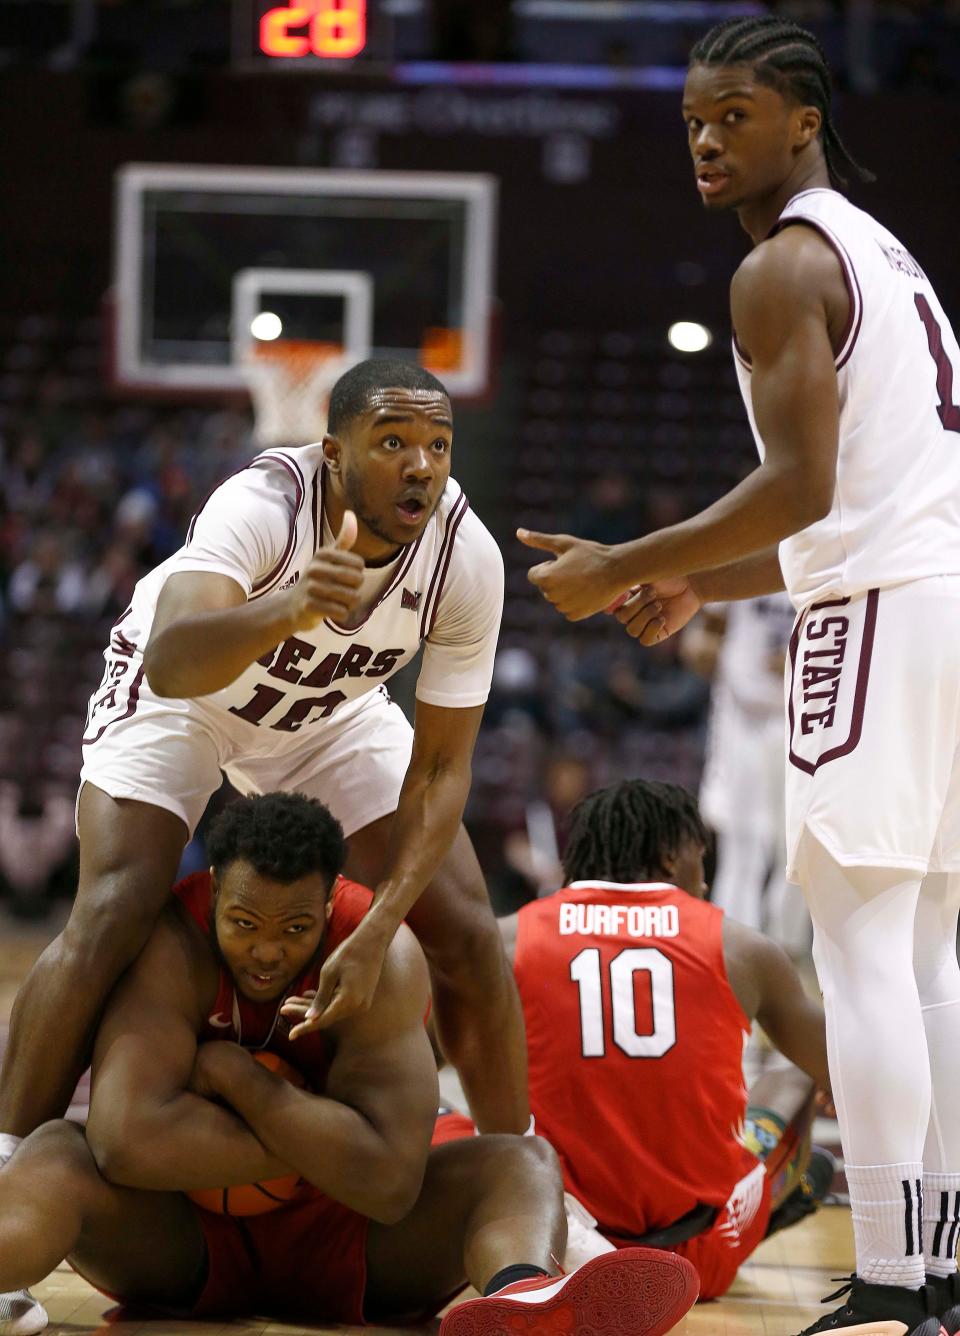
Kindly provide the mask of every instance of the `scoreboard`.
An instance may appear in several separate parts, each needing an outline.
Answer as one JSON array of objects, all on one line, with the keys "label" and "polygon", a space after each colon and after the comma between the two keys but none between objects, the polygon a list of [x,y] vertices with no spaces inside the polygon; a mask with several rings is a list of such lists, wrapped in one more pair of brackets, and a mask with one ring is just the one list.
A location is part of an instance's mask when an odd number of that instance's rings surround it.
[{"label": "scoreboard", "polygon": [[390,60],[390,31],[392,26],[380,10],[386,8],[376,0],[266,0],[234,0],[234,63],[240,66],[266,68],[336,67],[343,62]]}]

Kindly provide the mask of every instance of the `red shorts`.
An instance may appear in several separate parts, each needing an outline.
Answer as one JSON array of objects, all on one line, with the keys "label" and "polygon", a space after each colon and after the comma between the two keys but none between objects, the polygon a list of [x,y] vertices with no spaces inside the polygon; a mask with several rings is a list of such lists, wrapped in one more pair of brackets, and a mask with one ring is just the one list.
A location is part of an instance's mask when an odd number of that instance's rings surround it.
[{"label": "red shorts", "polygon": [[754,1217],[745,1225],[733,1218],[728,1208],[723,1209],[712,1227],[704,1233],[675,1246],[670,1250],[691,1261],[700,1275],[700,1300],[718,1298],[727,1292],[736,1277],[739,1267],[749,1258],[765,1237],[771,1211],[771,1178],[765,1175],[762,1202]]},{"label": "red shorts", "polygon": [[208,1279],[189,1316],[196,1317],[263,1314],[279,1318],[289,1316],[304,1320],[362,1325],[366,1272],[366,1243],[369,1219],[319,1193],[300,1203],[268,1213],[240,1219],[197,1209],[208,1250]]},{"label": "red shorts", "polygon": [[253,1217],[237,1218],[209,1212],[193,1205],[204,1235],[207,1252],[207,1278],[197,1301],[187,1309],[176,1309],[129,1298],[96,1285],[101,1292],[137,1313],[181,1319],[262,1315],[279,1318],[290,1316],[302,1321],[364,1325],[363,1304],[366,1282],[366,1243],[369,1219],[319,1193],[293,1205]]},{"label": "red shorts", "polygon": [[[716,1298],[727,1292],[739,1269],[765,1238],[771,1211],[771,1193],[773,1180],[780,1167],[780,1156],[771,1156],[767,1163],[762,1188],[762,1198],[755,1212],[747,1220],[735,1209],[724,1207],[710,1229],[692,1239],[673,1246],[670,1250],[690,1260],[700,1275],[700,1299]],[[433,1140],[434,1145],[474,1135],[475,1125],[465,1115],[452,1111],[438,1117]],[[636,1246],[637,1240],[607,1235],[618,1246]]]}]

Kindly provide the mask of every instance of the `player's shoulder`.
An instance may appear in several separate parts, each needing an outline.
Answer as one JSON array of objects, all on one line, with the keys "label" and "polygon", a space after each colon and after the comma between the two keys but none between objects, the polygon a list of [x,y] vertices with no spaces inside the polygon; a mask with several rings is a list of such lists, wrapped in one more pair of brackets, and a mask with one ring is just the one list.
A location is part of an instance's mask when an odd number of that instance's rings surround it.
[{"label": "player's shoulder", "polygon": [[807,304],[835,280],[839,265],[836,253],[826,238],[812,226],[804,226],[799,217],[793,225],[782,228],[756,246],[743,260],[734,274],[731,286],[731,296],[734,307],[782,312],[781,302]]},{"label": "player's shoulder", "polygon": [[332,905],[331,914],[327,937],[328,951],[351,933],[360,923],[368,911],[373,899],[373,892],[367,887],[341,875],[337,879],[331,891]]},{"label": "player's shoulder", "polygon": [[276,447],[263,450],[252,458],[246,470],[251,484],[265,490],[278,491],[286,495],[295,495],[299,501],[310,495],[323,463],[323,452],[320,442],[298,447]]},{"label": "player's shoulder", "polygon": [[160,914],[143,950],[124,979],[125,990],[154,998],[164,998],[181,1009],[185,1007],[191,1011],[202,1007],[207,996],[215,986],[220,972],[207,936],[180,898],[173,898]]},{"label": "player's shoulder", "polygon": [[722,924],[723,955],[729,982],[747,1017],[753,1020],[769,990],[777,988],[777,982],[793,972],[792,963],[781,946],[755,929],[740,923],[724,913]]}]

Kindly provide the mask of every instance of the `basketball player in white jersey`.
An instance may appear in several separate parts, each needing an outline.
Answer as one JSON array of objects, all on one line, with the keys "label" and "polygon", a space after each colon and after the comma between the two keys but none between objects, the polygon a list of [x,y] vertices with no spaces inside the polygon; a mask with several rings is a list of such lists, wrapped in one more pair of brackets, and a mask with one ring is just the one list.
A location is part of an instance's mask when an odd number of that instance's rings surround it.
[{"label": "basketball player in white jersey", "polygon": [[733,919],[770,936],[795,957],[809,950],[809,918],[798,889],[784,877],[784,812],[783,667],[796,610],[784,592],[727,604],[708,604],[684,631],[680,649],[687,665],[712,680],[703,775],[699,799],[701,814],[716,836],[716,869],[711,887],[711,900]]},{"label": "basketball player in white jersey", "polygon": [[815,957],[827,1013],[832,1088],[840,1120],[855,1230],[857,1272],[844,1305],[806,1331],[917,1329],[956,1301],[956,1248],[960,1222],[960,971],[955,950],[960,874],[960,348],[928,278],[901,242],[837,191],[843,169],[856,171],[830,118],[830,73],[815,37],[786,20],[768,17],[731,20],[710,31],[693,50],[682,103],[699,193],[710,212],[734,208],[755,246],[734,277],[731,293],[737,367],[763,462],[738,486],[701,515],[612,549],[563,536],[526,535],[527,541],[556,555],[530,572],[533,582],[571,619],[583,618],[627,596],[615,614],[641,642],[652,643],[679,629],[703,602],[749,597],[786,587],[799,613],[788,655],[787,843],[789,870],[803,885],[815,927]]},{"label": "basketball player in white jersey", "polygon": [[[33,968],[17,997],[2,1077],[0,1159],[36,1126],[65,1112],[103,1003],[117,978],[138,954],[170,892],[181,855],[224,771],[243,793],[293,789],[322,800],[340,821],[350,841],[349,875],[376,889],[374,903],[359,927],[325,963],[315,1003],[302,1028],[328,1026],[369,1005],[393,933],[406,917],[430,962],[438,1033],[484,1131],[524,1132],[529,1125],[522,1015],[479,865],[460,820],[470,785],[471,756],[490,682],[502,605],[503,571],[499,549],[450,475],[453,410],[441,382],[407,362],[369,361],[348,371],[332,390],[327,434],[319,444],[265,452],[217,488],[194,518],[184,547],[137,584],[131,605],[112,630],[104,677],[89,706],[78,807],[82,870],[70,923]],[[383,685],[424,644],[413,731]],[[21,1336],[38,1328],[23,1298],[5,1315]]]}]

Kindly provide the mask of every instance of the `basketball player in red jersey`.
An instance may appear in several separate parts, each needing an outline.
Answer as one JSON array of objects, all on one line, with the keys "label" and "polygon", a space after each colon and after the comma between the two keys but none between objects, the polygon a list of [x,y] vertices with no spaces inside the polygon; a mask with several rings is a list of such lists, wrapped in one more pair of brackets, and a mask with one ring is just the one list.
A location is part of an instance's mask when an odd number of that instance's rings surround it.
[{"label": "basketball player in red jersey", "polygon": [[[808,1153],[814,1084],[828,1085],[823,1010],[807,997],[790,959],[779,946],[705,902],[703,856],[707,836],[693,797],[677,785],[636,780],[618,784],[585,798],[576,809],[563,861],[567,887],[500,922],[512,958],[527,1023],[531,1100],[538,1131],[558,1150],[567,1189],[596,1217],[602,1234],[621,1244],[644,1236],[689,1258],[698,1269],[704,1299],[726,1292],[739,1267],[771,1229],[796,1217]],[[743,1078],[742,1055],[754,1018],[795,1066],[763,1075],[748,1097]]]},{"label": "basketball player in red jersey", "polygon": [[[371,1008],[323,1031],[304,1024],[322,964],[368,909],[371,892],[337,876],[346,852],[340,825],[320,803],[292,793],[240,800],[224,813],[210,834],[211,872],[186,879],[109,1005],[97,1037],[88,1131],[57,1120],[35,1131],[0,1173],[0,1288],[15,1289],[41,1280],[65,1257],[96,1286],[116,1297],[197,1318],[259,1313],[322,1322],[384,1321],[438,1312],[469,1279],[484,1296],[454,1308],[442,1325],[443,1336],[468,1336],[510,1322],[512,1330],[574,1335],[583,1330],[659,1336],[672,1328],[696,1297],[696,1277],[689,1264],[648,1251],[597,1260],[566,1277],[557,1274],[565,1233],[560,1175],[548,1144],[534,1137],[490,1135],[429,1151],[437,1099],[436,1068],[423,1020],[429,997],[427,966],[411,932],[402,925],[389,949]],[[257,1182],[293,1171],[304,1179],[303,1195],[275,1212],[240,1220],[199,1210],[183,1190]],[[251,1049],[277,1052],[301,1069],[308,1087],[299,1090],[253,1060]],[[592,1325],[606,1303],[608,1326]]]}]

